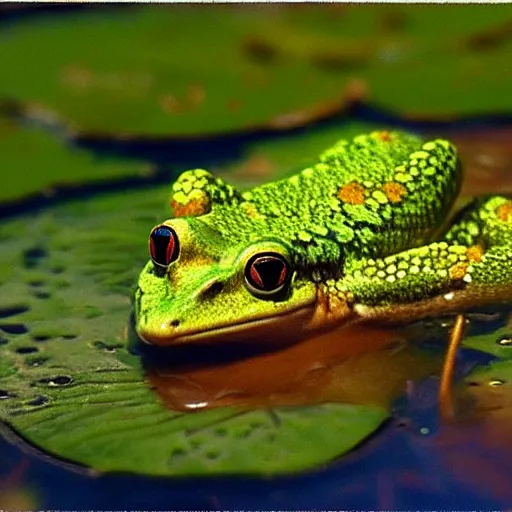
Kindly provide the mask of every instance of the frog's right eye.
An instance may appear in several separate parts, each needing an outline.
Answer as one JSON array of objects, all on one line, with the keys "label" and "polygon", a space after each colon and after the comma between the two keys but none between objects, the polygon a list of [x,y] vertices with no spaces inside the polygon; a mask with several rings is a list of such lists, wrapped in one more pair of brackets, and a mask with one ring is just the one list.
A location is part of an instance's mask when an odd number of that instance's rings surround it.
[{"label": "frog's right eye", "polygon": [[170,227],[166,225],[161,225],[156,227],[151,231],[149,239],[149,248],[151,259],[156,266],[166,268],[171,263],[177,259],[179,255],[179,241],[176,232]]},{"label": "frog's right eye", "polygon": [[245,270],[245,277],[246,283],[251,293],[262,298],[274,296],[282,291],[290,279],[292,274],[290,265],[286,258],[281,254],[272,252],[266,252],[262,253],[257,253],[248,260]]}]

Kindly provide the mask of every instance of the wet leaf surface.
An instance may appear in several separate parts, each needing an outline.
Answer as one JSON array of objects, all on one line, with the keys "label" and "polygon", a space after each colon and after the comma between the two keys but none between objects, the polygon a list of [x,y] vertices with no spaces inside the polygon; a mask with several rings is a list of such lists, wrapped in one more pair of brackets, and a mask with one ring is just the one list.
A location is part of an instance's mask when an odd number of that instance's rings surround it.
[{"label": "wet leaf surface", "polygon": [[465,347],[476,349],[493,355],[500,359],[505,360],[512,359],[512,331],[509,326],[504,326],[489,334],[483,334],[475,336],[471,336],[464,339],[463,343]]},{"label": "wet leaf surface", "polygon": [[112,159],[98,159],[88,152],[74,148],[69,143],[39,129],[24,127],[0,117],[0,152],[2,156],[2,186],[0,192],[0,202],[11,201],[38,193],[51,197],[54,192],[53,187],[68,187],[86,182],[106,182],[121,178],[140,176],[148,172],[148,165],[135,161],[120,162]]}]

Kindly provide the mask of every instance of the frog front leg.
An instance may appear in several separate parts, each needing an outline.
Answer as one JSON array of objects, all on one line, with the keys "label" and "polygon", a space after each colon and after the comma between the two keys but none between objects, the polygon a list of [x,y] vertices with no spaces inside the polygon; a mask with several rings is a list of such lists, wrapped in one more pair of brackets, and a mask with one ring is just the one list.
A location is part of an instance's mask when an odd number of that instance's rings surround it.
[{"label": "frog front leg", "polygon": [[346,295],[348,302],[370,306],[382,306],[416,302],[461,287],[470,280],[470,265],[481,259],[482,253],[480,246],[449,245],[445,240],[405,251],[380,259],[362,258],[349,262],[345,269],[345,274],[339,281],[327,283],[331,292],[337,291]]},{"label": "frog front leg", "polygon": [[423,317],[464,310],[471,307],[512,300],[512,201],[504,197],[476,200],[459,215],[458,219],[442,240],[423,247],[412,249],[379,259],[355,258],[347,262],[344,275],[340,280],[326,283],[328,296],[344,297],[360,316],[390,321],[416,320]]}]

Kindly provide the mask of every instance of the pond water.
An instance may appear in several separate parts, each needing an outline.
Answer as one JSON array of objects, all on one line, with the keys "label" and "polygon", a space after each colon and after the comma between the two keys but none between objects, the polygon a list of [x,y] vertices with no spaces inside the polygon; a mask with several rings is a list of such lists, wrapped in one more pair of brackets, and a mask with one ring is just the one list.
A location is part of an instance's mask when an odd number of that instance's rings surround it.
[{"label": "pond water", "polygon": [[[162,479],[124,475],[88,475],[36,455],[2,439],[0,469],[8,490],[22,487],[33,489],[41,508],[106,509],[110,508],[136,510],[141,508],[210,510],[223,509],[331,509],[339,507],[369,509],[497,509],[505,507],[512,497],[509,483],[512,449],[509,435],[495,437],[482,420],[447,423],[440,420],[438,412],[438,380],[432,377],[420,382],[408,385],[406,394],[395,403],[394,417],[354,452],[326,466],[302,475],[264,479],[254,477]],[[458,369],[484,362],[481,356],[472,351],[462,351]],[[11,503],[24,503],[20,497]]]}]

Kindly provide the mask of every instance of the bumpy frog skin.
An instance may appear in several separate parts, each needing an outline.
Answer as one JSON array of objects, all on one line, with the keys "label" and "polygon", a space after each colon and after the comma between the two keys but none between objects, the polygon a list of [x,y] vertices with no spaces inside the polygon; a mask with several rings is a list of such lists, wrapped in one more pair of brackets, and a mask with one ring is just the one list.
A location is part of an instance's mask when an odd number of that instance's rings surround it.
[{"label": "bumpy frog skin", "polygon": [[463,178],[455,146],[445,140],[424,141],[409,133],[380,131],[339,142],[322,154],[317,164],[289,178],[241,192],[203,169],[184,172],[173,185],[171,203],[175,217],[154,228],[150,235],[151,259],[140,275],[134,301],[137,334],[146,342],[164,346],[192,342],[244,341],[284,343],[336,327],[350,321],[404,322],[512,299],[512,200],[499,196],[473,199],[459,212],[452,211]]}]

